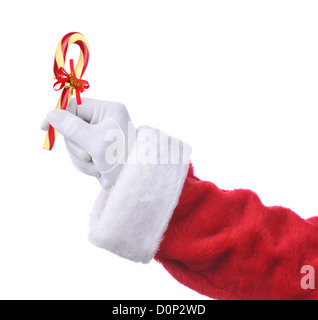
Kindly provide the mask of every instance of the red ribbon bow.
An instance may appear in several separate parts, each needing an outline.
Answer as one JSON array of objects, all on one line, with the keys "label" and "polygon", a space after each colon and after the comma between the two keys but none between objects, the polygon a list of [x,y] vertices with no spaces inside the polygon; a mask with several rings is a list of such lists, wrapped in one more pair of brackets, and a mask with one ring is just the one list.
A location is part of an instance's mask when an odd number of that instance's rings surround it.
[{"label": "red ribbon bow", "polygon": [[[73,60],[70,60],[70,66],[71,72],[69,75],[63,67],[60,67],[59,71],[61,75],[63,75],[66,77],[59,77],[53,86],[54,90],[58,91],[64,88],[65,87],[71,87],[71,88],[75,89],[76,95],[77,105],[81,105],[81,100],[80,95],[84,90],[89,88],[89,84],[86,80],[80,79],[77,78],[75,72],[74,67]],[[59,84],[61,85],[57,88],[55,86]],[[65,85],[68,83],[70,84],[67,86]]]}]

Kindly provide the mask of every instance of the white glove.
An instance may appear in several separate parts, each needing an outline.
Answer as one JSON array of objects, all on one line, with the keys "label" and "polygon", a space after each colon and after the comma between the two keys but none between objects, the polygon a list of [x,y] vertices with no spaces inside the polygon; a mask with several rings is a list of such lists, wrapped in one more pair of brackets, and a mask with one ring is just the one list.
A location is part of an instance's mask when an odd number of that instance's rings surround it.
[{"label": "white glove", "polygon": [[78,106],[75,99],[71,99],[67,111],[61,110],[55,110],[48,113],[46,119],[42,122],[41,129],[46,131],[50,124],[61,134],[64,136],[66,146],[74,166],[82,172],[88,175],[97,177],[101,185],[105,189],[110,188],[115,182],[124,164],[131,146],[128,137],[128,131],[134,130],[126,107],[120,103],[96,100],[86,98],[82,98],[82,105]]}]

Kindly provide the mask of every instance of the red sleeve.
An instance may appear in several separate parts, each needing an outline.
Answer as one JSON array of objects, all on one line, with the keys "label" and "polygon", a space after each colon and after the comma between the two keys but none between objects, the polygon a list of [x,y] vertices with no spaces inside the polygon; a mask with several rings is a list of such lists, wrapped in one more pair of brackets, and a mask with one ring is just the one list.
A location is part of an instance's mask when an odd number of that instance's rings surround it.
[{"label": "red sleeve", "polygon": [[318,289],[303,289],[301,285],[302,278],[306,275],[301,273],[301,268],[306,265],[312,266],[314,270],[318,272],[318,221],[316,217],[305,221],[289,209],[277,206],[269,207],[264,206],[256,194],[249,190],[223,191],[208,181],[202,181],[195,177],[191,166],[185,182],[181,196],[155,258],[159,262],[163,265],[170,274],[181,283],[202,294],[215,299],[318,299]]}]

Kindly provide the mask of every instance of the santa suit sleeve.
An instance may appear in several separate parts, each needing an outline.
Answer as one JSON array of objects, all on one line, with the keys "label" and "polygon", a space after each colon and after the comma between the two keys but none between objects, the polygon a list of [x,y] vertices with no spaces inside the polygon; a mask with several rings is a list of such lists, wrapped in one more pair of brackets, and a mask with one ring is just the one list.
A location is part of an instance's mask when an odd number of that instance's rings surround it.
[{"label": "santa suit sleeve", "polygon": [[[265,207],[256,194],[249,190],[223,191],[210,182],[201,180],[194,175],[192,165],[189,165],[191,148],[186,144],[157,130],[157,140],[150,142],[142,136],[142,130],[138,130],[136,143],[131,152],[129,158],[112,190],[102,190],[91,213],[89,239],[94,244],[132,261],[146,263],[154,259],[161,263],[168,272],[182,284],[204,295],[217,299],[318,299],[318,292],[313,287],[309,288],[302,285],[305,274],[301,273],[304,266],[309,266],[314,270],[318,270],[318,218],[304,220],[289,209],[281,207]],[[145,152],[145,145],[149,155],[146,164],[136,160],[136,155]],[[159,162],[159,155],[169,163]],[[178,151],[172,153],[171,146]]]}]

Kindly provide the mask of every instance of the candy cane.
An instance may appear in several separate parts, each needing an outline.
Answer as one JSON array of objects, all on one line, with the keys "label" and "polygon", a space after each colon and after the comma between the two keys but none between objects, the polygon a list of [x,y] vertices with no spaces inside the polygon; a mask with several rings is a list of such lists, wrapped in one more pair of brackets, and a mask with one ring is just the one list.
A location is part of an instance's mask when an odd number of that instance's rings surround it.
[{"label": "candy cane", "polygon": [[[57,104],[56,109],[66,110],[70,99],[74,92],[76,93],[77,104],[81,105],[80,93],[89,87],[88,82],[81,79],[86,69],[89,59],[89,45],[86,38],[82,34],[75,32],[66,34],[59,43],[56,51],[53,70],[54,76],[57,80],[54,86],[54,90],[63,90]],[[80,48],[80,56],[75,69],[74,70],[73,60],[70,60],[71,71],[69,75],[64,68],[67,50],[71,44],[77,44]],[[51,126],[50,126],[47,133],[43,147],[48,150],[52,150],[58,132]],[[56,85],[60,85],[58,89]]]}]

